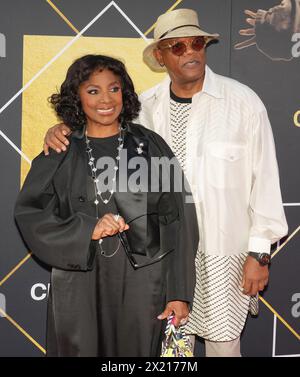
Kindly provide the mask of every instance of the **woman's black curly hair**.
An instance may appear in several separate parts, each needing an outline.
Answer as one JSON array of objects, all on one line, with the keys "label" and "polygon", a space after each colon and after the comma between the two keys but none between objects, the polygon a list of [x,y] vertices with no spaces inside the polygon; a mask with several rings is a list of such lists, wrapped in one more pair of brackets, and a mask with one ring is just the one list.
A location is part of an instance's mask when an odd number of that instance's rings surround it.
[{"label": "woman's black curly hair", "polygon": [[111,57],[100,55],[86,55],[76,60],[68,69],[65,81],[62,83],[59,94],[53,94],[48,100],[52,104],[57,114],[65,124],[69,126],[73,130],[81,130],[84,126],[86,122],[86,117],[83,111],[78,91],[81,84],[89,79],[90,75],[97,71],[109,70],[120,78],[122,89],[122,93],[123,107],[119,117],[119,122],[123,124],[131,121],[138,116],[141,106],[137,95],[134,90],[134,86],[132,81],[126,70],[125,65],[120,61]]}]

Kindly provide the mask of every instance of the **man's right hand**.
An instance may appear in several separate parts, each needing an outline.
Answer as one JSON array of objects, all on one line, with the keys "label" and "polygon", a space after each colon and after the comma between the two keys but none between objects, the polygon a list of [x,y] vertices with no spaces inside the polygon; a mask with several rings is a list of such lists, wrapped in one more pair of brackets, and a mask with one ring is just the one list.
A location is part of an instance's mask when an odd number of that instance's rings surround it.
[{"label": "man's right hand", "polygon": [[69,145],[69,140],[65,137],[71,133],[71,129],[67,126],[64,124],[57,124],[49,129],[45,135],[43,149],[46,156],[49,155],[49,148],[51,148],[57,152],[57,153],[61,153],[62,151],[66,151],[67,147],[65,147]]}]

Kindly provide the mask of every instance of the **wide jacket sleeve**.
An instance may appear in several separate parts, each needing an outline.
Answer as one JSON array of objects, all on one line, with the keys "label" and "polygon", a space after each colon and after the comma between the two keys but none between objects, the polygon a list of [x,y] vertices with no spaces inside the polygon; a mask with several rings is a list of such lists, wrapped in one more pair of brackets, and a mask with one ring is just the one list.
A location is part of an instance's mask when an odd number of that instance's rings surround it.
[{"label": "wide jacket sleeve", "polygon": [[174,165],[180,172],[180,174],[175,174],[171,176],[171,187],[183,188],[179,190],[175,189],[173,193],[174,203],[178,209],[178,224],[177,231],[172,235],[174,242],[174,250],[165,258],[168,264],[166,269],[167,273],[167,288],[166,292],[167,296],[167,302],[176,300],[188,302],[192,304],[194,294],[195,282],[195,259],[199,241],[199,237],[198,226],[195,207],[191,199],[191,194],[188,186],[178,161],[169,147],[159,135],[154,134],[155,144],[161,149],[161,155],[166,156],[174,161]]},{"label": "wide jacket sleeve", "polygon": [[263,253],[270,253],[270,246],[287,234],[288,228],[283,207],[279,179],[279,175],[276,157],[274,140],[267,112],[264,107],[259,111],[254,113],[251,118],[253,133],[252,160],[252,180],[250,200],[250,204],[251,226],[248,247],[248,251]]},{"label": "wide jacket sleeve", "polygon": [[[56,190],[54,183],[54,177],[58,170],[61,163],[67,163],[66,159],[62,162],[62,156],[53,153],[47,157],[41,154],[33,161],[32,166],[18,197],[15,207],[15,218],[24,239],[30,250],[43,262],[53,267],[69,270],[86,270],[91,268],[96,248],[96,242],[90,240],[97,221],[96,219],[81,212],[74,213],[71,209],[67,200],[62,204]],[[65,190],[69,190],[68,182],[65,182]]]}]

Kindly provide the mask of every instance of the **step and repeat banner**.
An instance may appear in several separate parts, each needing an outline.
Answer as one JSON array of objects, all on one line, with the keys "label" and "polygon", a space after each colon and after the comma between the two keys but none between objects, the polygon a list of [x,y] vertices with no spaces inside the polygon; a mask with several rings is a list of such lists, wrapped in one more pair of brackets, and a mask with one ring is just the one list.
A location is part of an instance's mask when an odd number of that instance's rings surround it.
[{"label": "step and repeat banner", "polygon": [[[0,170],[1,174],[0,203],[0,356],[29,356],[39,357],[45,355],[45,332],[47,299],[49,290],[50,269],[38,262],[24,244],[13,219],[14,204],[23,181],[30,167],[30,161],[42,150],[43,136],[48,128],[58,122],[46,99],[60,86],[68,67],[74,59],[88,53],[110,55],[124,61],[139,93],[161,81],[165,75],[152,72],[142,62],[142,51],[153,35],[154,23],[160,14],[176,8],[192,8],[198,12],[201,26],[207,31],[220,33],[220,41],[208,47],[208,64],[217,73],[232,77],[249,86],[261,97],[268,111],[273,129],[279,165],[283,199],[289,227],[289,235],[273,248],[269,288],[260,296],[260,313],[258,317],[249,317],[242,338],[242,352],[244,356],[300,356],[300,172],[300,0],[162,0],[50,0],[11,0],[0,2]],[[196,346],[196,356],[202,356],[204,352],[203,343],[198,339]]]}]

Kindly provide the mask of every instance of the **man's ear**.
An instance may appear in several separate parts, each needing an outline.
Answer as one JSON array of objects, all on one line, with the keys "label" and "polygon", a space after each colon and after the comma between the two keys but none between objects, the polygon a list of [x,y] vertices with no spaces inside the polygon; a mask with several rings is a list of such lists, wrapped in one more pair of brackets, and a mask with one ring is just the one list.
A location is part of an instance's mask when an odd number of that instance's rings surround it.
[{"label": "man's ear", "polygon": [[161,50],[160,50],[156,48],[156,49],[153,50],[153,54],[159,64],[159,65],[163,67],[164,65],[164,63],[162,55]]}]

